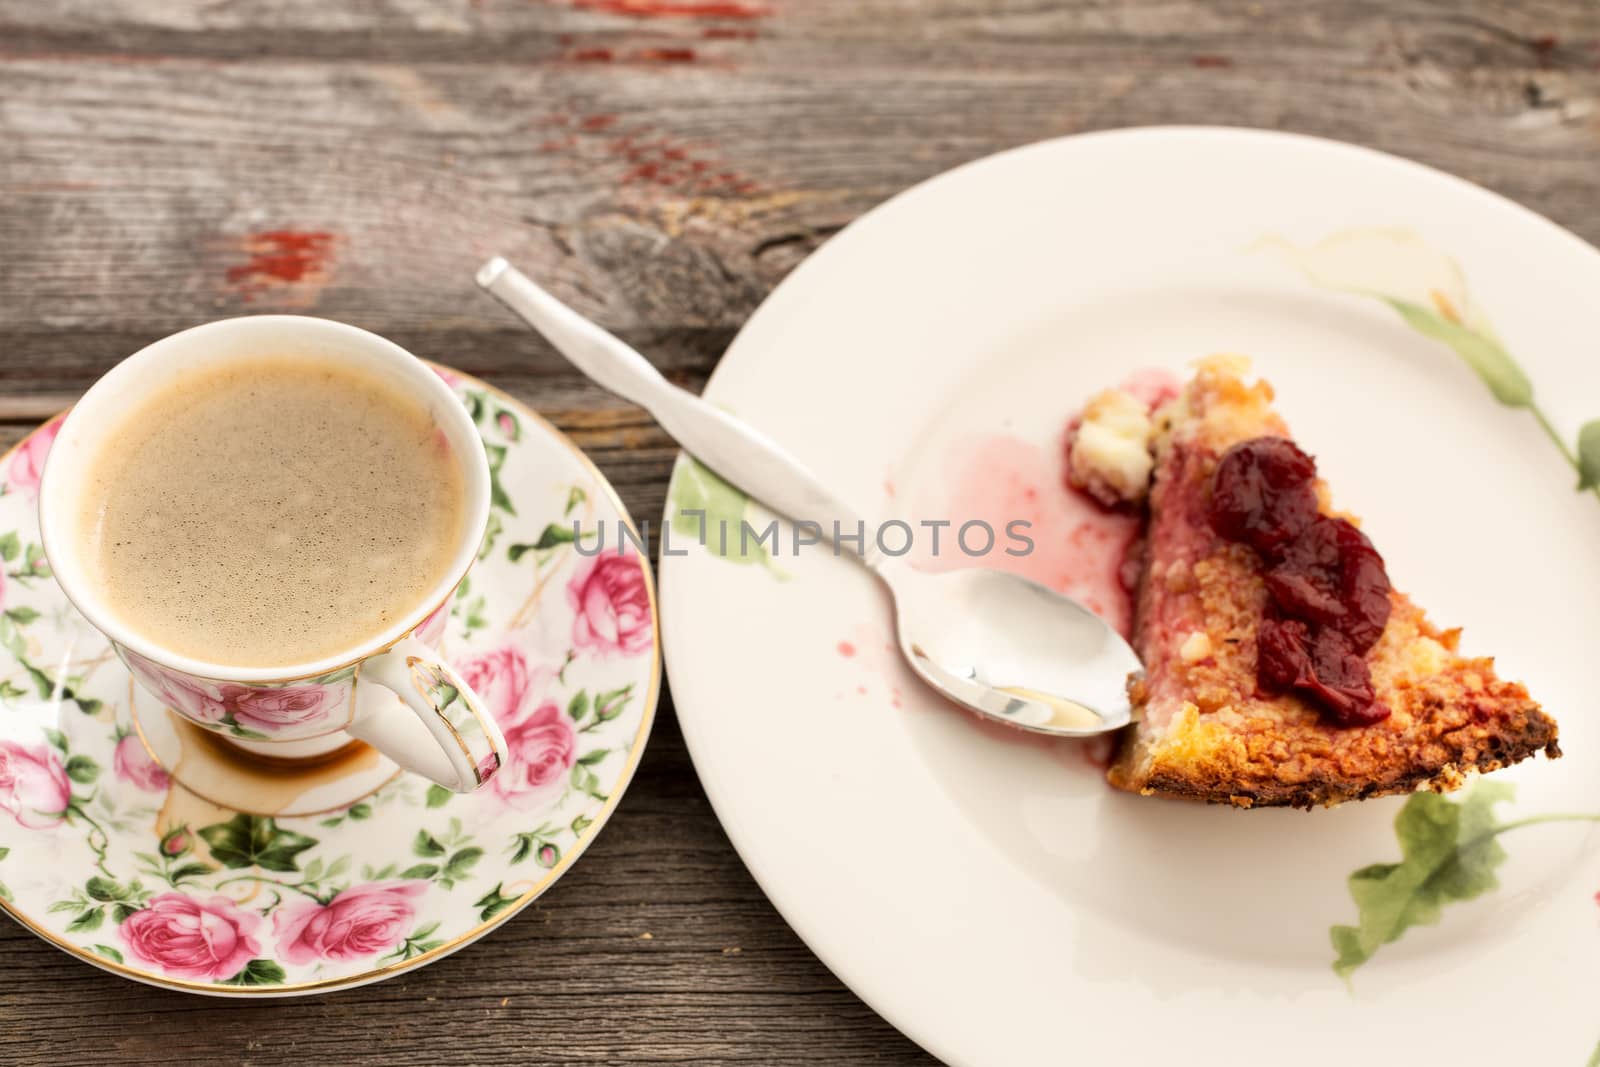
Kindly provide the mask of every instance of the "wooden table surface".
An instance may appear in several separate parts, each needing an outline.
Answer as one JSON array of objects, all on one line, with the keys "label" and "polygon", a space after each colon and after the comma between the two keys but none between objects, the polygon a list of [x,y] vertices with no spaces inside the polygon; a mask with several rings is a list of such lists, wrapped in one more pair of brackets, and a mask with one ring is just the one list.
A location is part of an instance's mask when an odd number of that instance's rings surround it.
[{"label": "wooden table surface", "polygon": [[[1487,3],[1456,0],[1065,0],[278,0],[156,4],[147,0],[0,0],[0,446],[68,403],[118,359],[158,337],[209,318],[273,310],[312,312],[357,324],[507,388],[548,415],[596,459],[638,518],[660,514],[673,447],[645,415],[590,386],[471,283],[476,264],[501,251],[645,352],[677,382],[698,389],[743,320],[791,267],[850,220],[902,188],[964,161],[1034,140],[1090,129],[1154,123],[1218,123],[1289,129],[1357,141],[1448,169],[1506,194],[1600,242],[1600,6],[1586,0]],[[299,1002],[230,1004],[142,987],[95,971],[0,919],[0,1062],[675,1063],[922,1063],[928,1058],[840,985],[772,910],[722,834],[690,765],[667,695],[639,775],[597,845],[542,899],[475,947],[384,984]]]}]

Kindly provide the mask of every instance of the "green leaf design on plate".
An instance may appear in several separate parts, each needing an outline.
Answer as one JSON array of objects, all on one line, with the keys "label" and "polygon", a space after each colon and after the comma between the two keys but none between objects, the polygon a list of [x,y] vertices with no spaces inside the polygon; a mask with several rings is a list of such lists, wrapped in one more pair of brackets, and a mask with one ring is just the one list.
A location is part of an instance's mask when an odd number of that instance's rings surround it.
[{"label": "green leaf design on plate", "polygon": [[482,848],[473,846],[459,850],[450,857],[443,870],[444,878],[451,880],[459,880],[466,877],[485,852]]},{"label": "green leaf design on plate", "polygon": [[413,851],[418,855],[424,857],[433,857],[442,856],[446,851],[445,846],[426,830],[419,830],[413,842]]},{"label": "green leaf design on plate", "polygon": [[254,986],[280,984],[285,980],[286,974],[283,968],[276,962],[265,959],[252,959],[238,974],[222,983],[227,985]]},{"label": "green leaf design on plate", "polygon": [[494,888],[490,890],[475,902],[473,906],[480,909],[480,921],[487,921],[514,904],[518,898],[504,896],[501,891],[503,883],[497,883]]},{"label": "green leaf design on plate", "polygon": [[[579,536],[574,526],[555,523],[546,524],[536,541],[529,543],[515,543],[508,547],[507,557],[511,563],[518,563],[528,552],[544,552],[561,545],[573,543]],[[593,536],[594,530],[581,535],[586,539]],[[537,559],[535,564],[542,564],[543,559]]]},{"label": "green leaf design on plate", "polygon": [[1499,886],[1496,871],[1507,856],[1497,838],[1508,831],[1537,824],[1563,822],[1600,822],[1600,814],[1556,813],[1530,816],[1503,823],[1496,821],[1494,807],[1514,797],[1512,785],[1480,779],[1459,802],[1431,792],[1414,793],[1405,803],[1394,823],[1402,854],[1401,862],[1370,865],[1354,872],[1349,879],[1350,893],[1360,912],[1357,926],[1331,926],[1330,939],[1337,955],[1332,968],[1345,981],[1383,945],[1395,942],[1412,926],[1437,924],[1444,904],[1471,900]]},{"label": "green leaf design on plate", "polygon": [[435,784],[429,787],[426,793],[425,803],[427,808],[436,808],[441,807],[447,803],[453,795],[451,791],[442,786]]},{"label": "green leaf design on plate", "polygon": [[85,932],[98,929],[102,923],[103,917],[103,907],[97,906],[82,912],[65,927],[68,932]]},{"label": "green leaf design on plate", "polygon": [[626,708],[632,697],[633,683],[630,682],[618,689],[598,694],[594,698],[593,703],[598,722],[607,722],[620,716]]},{"label": "green leaf design on plate", "polygon": [[0,536],[0,559],[9,562],[16,558],[21,548],[21,543],[17,532],[13,530]]},{"label": "green leaf design on plate", "polygon": [[29,624],[37,620],[41,616],[37,610],[30,607],[20,605],[6,610],[5,614],[18,624],[23,625]]},{"label": "green leaf design on plate", "polygon": [[102,944],[95,944],[90,947],[92,951],[101,956],[111,960],[117,963],[124,963],[124,958],[118,949]]},{"label": "green leaf design on plate", "polygon": [[1450,347],[1475,371],[1501,403],[1513,407],[1528,407],[1534,398],[1532,384],[1520,367],[1496,340],[1445,317],[1438,312],[1406,301],[1384,298],[1386,302],[1397,311],[1411,328]]},{"label": "green leaf design on plate", "polygon": [[1580,430],[1578,437],[1577,455],[1580,480],[1578,486],[1579,490],[1595,488],[1600,485],[1600,418],[1585,424]]},{"label": "green leaf design on plate", "polygon": [[201,828],[198,832],[210,847],[213,856],[228,868],[241,868],[255,866],[271,871],[292,872],[297,870],[296,855],[316,845],[316,840],[297,832],[278,828],[273,818],[240,813],[227,822]]},{"label": "green leaf design on plate", "polygon": [[512,857],[510,863],[515,864],[521,862],[529,856],[539,839],[537,835],[531,832],[523,832],[515,835],[511,849]]},{"label": "green leaf design on plate", "polygon": [[[765,546],[753,536],[741,536],[741,527],[749,501],[746,495],[692,457],[685,457],[674,475],[669,490],[672,531],[689,540],[703,543],[709,552],[733,563],[764,565],[781,577],[787,577],[774,563]],[[721,532],[726,531],[725,543]]]},{"label": "green leaf design on plate", "polygon": [[571,698],[567,706],[567,713],[574,722],[581,722],[589,710],[590,700],[587,690],[581,690]]},{"label": "green leaf design on plate", "polygon": [[517,514],[511,500],[500,483],[500,472],[507,455],[507,447],[485,443],[484,446],[489,462],[491,484],[490,489],[490,506],[497,507],[514,516]]},{"label": "green leaf design on plate", "polygon": [[1360,912],[1358,926],[1332,926],[1329,937],[1338,955],[1332,968],[1347,981],[1354,970],[1369,960],[1381,946],[1397,941],[1411,926],[1437,924],[1445,903],[1470,900],[1498,886],[1495,871],[1507,856],[1497,839],[1494,806],[1513,797],[1511,785],[1482,779],[1459,803],[1430,791],[1411,795],[1395,820],[1395,833],[1401,848],[1402,862],[1370,865],[1354,872],[1349,879],[1349,890]]},{"label": "green leaf design on plate", "polygon": [[134,895],[132,887],[124,887],[112,879],[96,876],[89,879],[86,885],[86,892],[91,899],[103,902],[121,901],[128,899]]},{"label": "green leaf design on plate", "polygon": [[87,785],[95,781],[100,772],[99,766],[92,758],[82,755],[74,755],[67,760],[65,767],[65,772],[70,779],[79,784]]}]

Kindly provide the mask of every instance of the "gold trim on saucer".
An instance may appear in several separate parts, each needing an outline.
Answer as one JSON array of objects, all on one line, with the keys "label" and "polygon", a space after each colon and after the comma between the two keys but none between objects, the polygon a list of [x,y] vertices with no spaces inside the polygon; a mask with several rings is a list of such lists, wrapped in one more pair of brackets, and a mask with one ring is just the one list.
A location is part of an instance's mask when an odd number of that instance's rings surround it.
[{"label": "gold trim on saucer", "polygon": [[[149,985],[223,997],[263,999],[362,985],[420,967],[473,942],[519,913],[559,878],[584,853],[611,817],[632,779],[650,734],[658,705],[662,675],[661,633],[655,578],[648,559],[641,560],[652,620],[652,649],[649,685],[641,710],[640,721],[620,775],[593,820],[547,872],[502,911],[463,934],[419,956],[345,976],[284,985],[223,987],[219,984],[171,978],[148,972],[98,956],[36,924],[5,899],[0,897],[0,910],[36,935],[65,952],[97,967]],[[544,429],[557,443],[573,454],[640,544],[638,530],[616,490],[595,465],[565,434],[523,402],[478,378],[448,369],[456,379],[495,396],[505,406]],[[37,432],[37,428],[0,457],[1,465]],[[436,370],[443,366],[426,360]]]}]

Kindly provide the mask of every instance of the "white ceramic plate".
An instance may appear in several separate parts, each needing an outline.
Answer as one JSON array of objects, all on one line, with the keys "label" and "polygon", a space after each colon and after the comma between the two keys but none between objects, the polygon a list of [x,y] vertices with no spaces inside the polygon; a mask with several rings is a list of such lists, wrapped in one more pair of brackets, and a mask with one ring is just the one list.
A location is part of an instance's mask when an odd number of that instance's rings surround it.
[{"label": "white ceramic plate", "polygon": [[[1397,798],[1316,811],[1233,811],[1113,794],[1081,749],[981,727],[921,690],[893,661],[886,601],[865,573],[818,550],[753,561],[695,546],[663,563],[664,627],[677,707],[699,774],[734,844],[784,917],[845,982],[907,1035],[952,1064],[1327,1062],[1585,1063],[1600,1036],[1592,1000],[1600,982],[1600,767],[1592,708],[1593,634],[1600,631],[1600,498],[1574,492],[1575,472],[1529,412],[1504,406],[1435,330],[1472,352],[1503,341],[1562,441],[1600,413],[1600,357],[1588,313],[1600,286],[1600,254],[1544,219],[1466,182],[1375,152],[1301,137],[1219,129],[1146,129],[1067,138],[984,159],[914,188],[855,223],[794,272],[753,317],[719,367],[706,395],[766,430],[870,514],[926,518],[970,500],[996,434],[1010,457],[989,473],[1040,502],[1041,546],[1071,565],[1047,529],[1064,511],[1057,444],[1064,422],[1092,392],[1151,366],[1183,376],[1189,360],[1220,349],[1249,353],[1343,506],[1361,514],[1395,581],[1445,626],[1465,626],[1464,651],[1491,654],[1560,720],[1565,759],[1528,762],[1450,802]],[[1329,928],[1361,922],[1350,875],[1403,859],[1397,825],[1411,852],[1405,867],[1363,872],[1365,963],[1336,975]],[[713,493],[711,513],[740,517],[742,499]],[[680,468],[669,510],[697,499]],[[1381,296],[1425,309],[1410,325]]]}]

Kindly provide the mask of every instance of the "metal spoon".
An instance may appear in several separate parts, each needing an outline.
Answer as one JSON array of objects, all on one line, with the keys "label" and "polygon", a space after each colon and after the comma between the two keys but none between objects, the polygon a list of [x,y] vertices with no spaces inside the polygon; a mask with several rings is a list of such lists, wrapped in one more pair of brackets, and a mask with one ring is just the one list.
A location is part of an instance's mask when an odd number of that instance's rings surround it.
[{"label": "metal spoon", "polygon": [[[1117,730],[1132,720],[1125,682],[1142,665],[1120,634],[1077,601],[1010,573],[972,569],[927,574],[877,551],[869,534],[863,547],[841,543],[887,584],[895,602],[899,647],[914,671],[936,691],[984,716],[1023,729],[1056,736],[1085,737]],[[819,522],[826,538],[836,519],[844,530],[855,530],[860,518],[768,437],[706,401],[669,383],[634,349],[570,309],[498,256],[479,269],[476,282],[531,324],[575,366],[600,385],[648,410],[663,428],[707,467],[776,511],[795,519]]]}]

